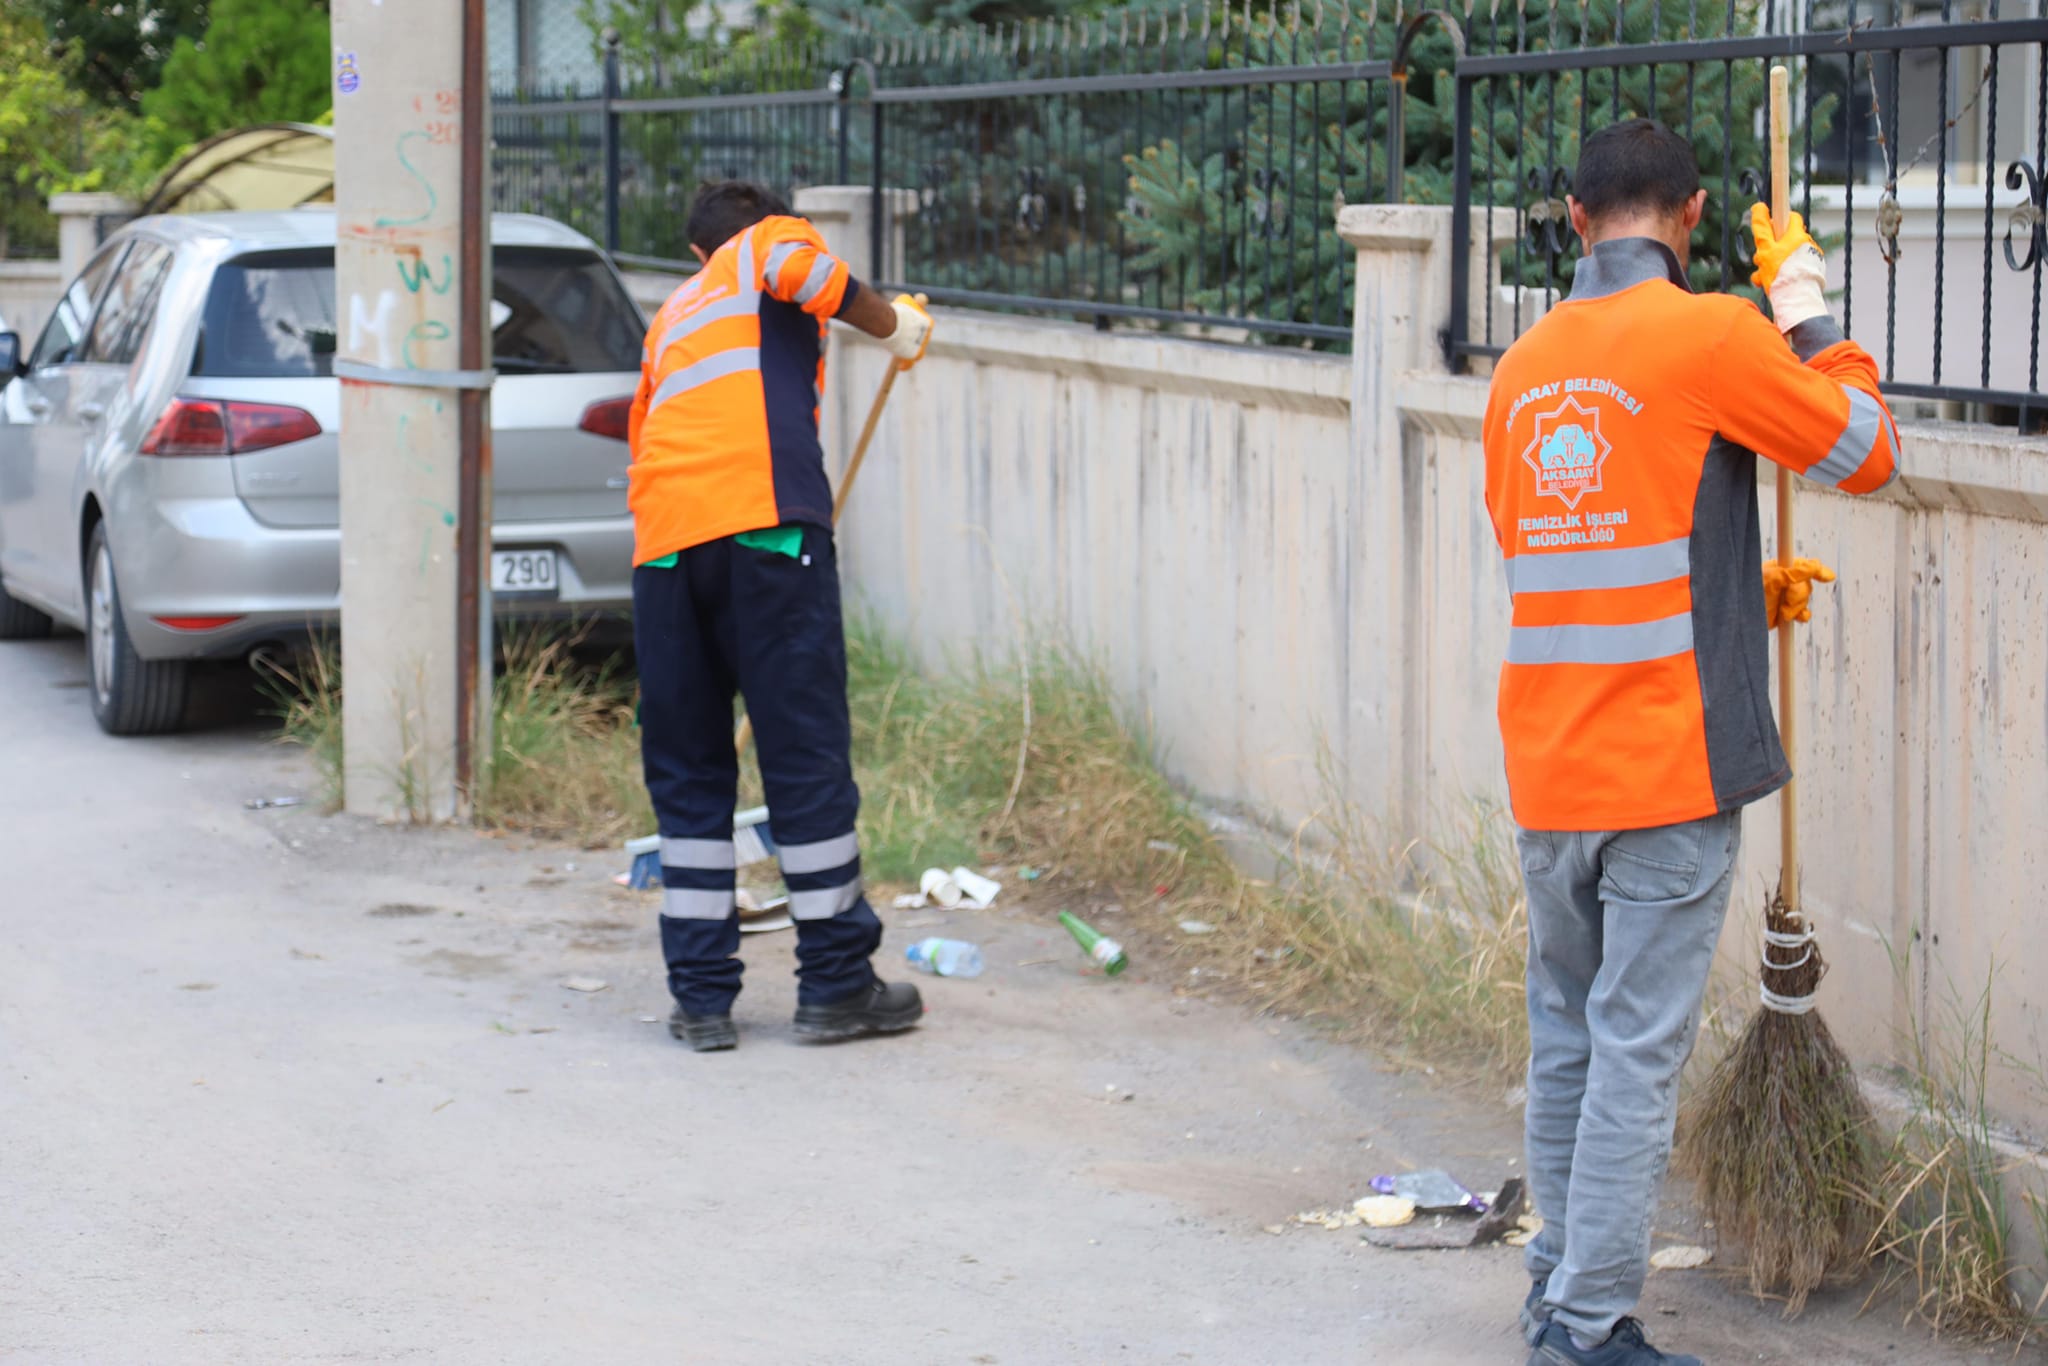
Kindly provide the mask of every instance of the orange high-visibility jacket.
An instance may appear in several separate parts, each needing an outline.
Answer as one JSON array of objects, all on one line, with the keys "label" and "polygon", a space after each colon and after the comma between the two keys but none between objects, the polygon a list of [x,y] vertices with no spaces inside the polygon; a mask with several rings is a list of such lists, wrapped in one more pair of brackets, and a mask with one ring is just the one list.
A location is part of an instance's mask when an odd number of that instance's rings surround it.
[{"label": "orange high-visibility jacket", "polygon": [[1894,478],[1898,437],[1871,358],[1824,316],[1781,335],[1753,304],[1734,295],[1693,295],[1673,253],[1651,238],[1600,242],[1578,265],[1570,296],[1532,327],[1497,363],[1485,416],[1486,502],[1504,558],[1514,614],[1497,700],[1513,814],[1524,829],[1617,830],[1677,823],[1736,808],[1777,790],[1791,776],[1771,711],[1755,453],[1850,494],[1874,491]]},{"label": "orange high-visibility jacket", "polygon": [[774,215],[736,235],[666,301],[647,331],[641,378],[629,418],[629,505],[635,518],[635,565],[725,536],[797,522],[831,526],[832,495],[817,432],[827,323],[859,289],[845,264],[830,255],[815,228],[805,219]]}]

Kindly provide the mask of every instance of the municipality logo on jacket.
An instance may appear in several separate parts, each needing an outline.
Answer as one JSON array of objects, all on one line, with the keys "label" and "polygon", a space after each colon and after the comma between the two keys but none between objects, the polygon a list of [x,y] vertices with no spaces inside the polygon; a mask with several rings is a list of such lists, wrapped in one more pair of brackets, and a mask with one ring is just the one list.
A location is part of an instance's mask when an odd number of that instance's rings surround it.
[{"label": "municipality logo on jacket", "polygon": [[1602,490],[1601,474],[1612,447],[1600,432],[1599,409],[1581,406],[1575,398],[1566,398],[1558,407],[1534,417],[1535,433],[1521,458],[1535,472],[1537,493],[1558,498],[1574,510],[1585,494]]}]

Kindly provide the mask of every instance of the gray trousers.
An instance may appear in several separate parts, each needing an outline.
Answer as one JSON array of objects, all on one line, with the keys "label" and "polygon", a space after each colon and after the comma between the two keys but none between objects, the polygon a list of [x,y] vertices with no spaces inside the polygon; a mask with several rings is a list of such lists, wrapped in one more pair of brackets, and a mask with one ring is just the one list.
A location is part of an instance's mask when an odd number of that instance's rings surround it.
[{"label": "gray trousers", "polygon": [[1518,831],[1517,844],[1528,894],[1530,943],[1526,990],[1531,1042],[1526,1115],[1526,1157],[1530,1186],[1545,1226],[1524,1254],[1531,1277],[1548,1278],[1546,1303],[1552,1316],[1587,1342],[1603,1341],[1636,1306],[1647,1271],[1652,1215],[1669,1160],[1678,1100],[1678,1077],[1694,1043],[1704,989],[1725,915],[1740,842],[1739,810],[1687,823],[1619,832]]}]

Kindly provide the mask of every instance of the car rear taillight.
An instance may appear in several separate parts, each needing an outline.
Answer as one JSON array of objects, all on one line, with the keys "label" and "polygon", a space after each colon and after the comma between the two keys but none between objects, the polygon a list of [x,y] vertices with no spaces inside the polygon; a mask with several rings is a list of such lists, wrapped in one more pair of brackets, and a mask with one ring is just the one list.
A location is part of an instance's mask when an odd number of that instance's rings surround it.
[{"label": "car rear taillight", "polygon": [[242,616],[160,616],[153,619],[169,629],[184,631],[206,631],[213,630],[242,621]]},{"label": "car rear taillight", "polygon": [[594,402],[586,408],[578,425],[581,430],[600,436],[622,441],[628,440],[631,407],[633,401],[630,397]]},{"label": "car rear taillight", "polygon": [[165,409],[139,447],[140,454],[165,457],[218,456],[247,453],[303,440],[319,435],[322,430],[316,418],[301,409],[281,405],[175,398]]}]

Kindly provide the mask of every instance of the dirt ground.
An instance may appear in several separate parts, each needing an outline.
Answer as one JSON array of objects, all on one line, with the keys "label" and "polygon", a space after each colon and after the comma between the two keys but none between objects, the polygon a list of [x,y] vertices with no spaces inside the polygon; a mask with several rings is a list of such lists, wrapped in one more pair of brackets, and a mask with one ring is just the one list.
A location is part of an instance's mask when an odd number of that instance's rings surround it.
[{"label": "dirt ground", "polygon": [[[792,1041],[791,935],[750,936],[738,1052],[697,1057],[668,1039],[651,897],[612,886],[621,857],[459,832],[387,829],[302,807],[248,811],[250,799],[315,793],[306,759],[277,745],[238,687],[212,688],[192,735],[112,741],[91,724],[77,639],[0,648],[0,1361],[28,1363],[419,1362],[940,1363],[1520,1363],[1513,1317],[1526,1284],[1512,1250],[1395,1254],[1360,1245],[1356,1234],[1281,1225],[1297,1210],[1349,1202],[1375,1173],[1442,1166],[1485,1188],[1515,1171],[1518,1115],[1499,1096],[1467,1093],[1227,1002],[1176,993],[1178,970],[1142,960],[1118,981],[1091,976],[1045,906],[1009,894],[992,913],[885,912],[891,973],[910,938],[940,932],[981,942],[990,966],[978,981],[924,980],[929,1021],[912,1035],[820,1050]],[[1824,1297],[1794,1326],[1709,1271],[1653,1275],[1643,1313],[1656,1340],[1716,1362],[1850,1363],[2012,1360],[2011,1351],[1939,1345],[1855,1293]],[[1699,1232],[1674,1213],[1659,1233],[1689,1241]]]}]

